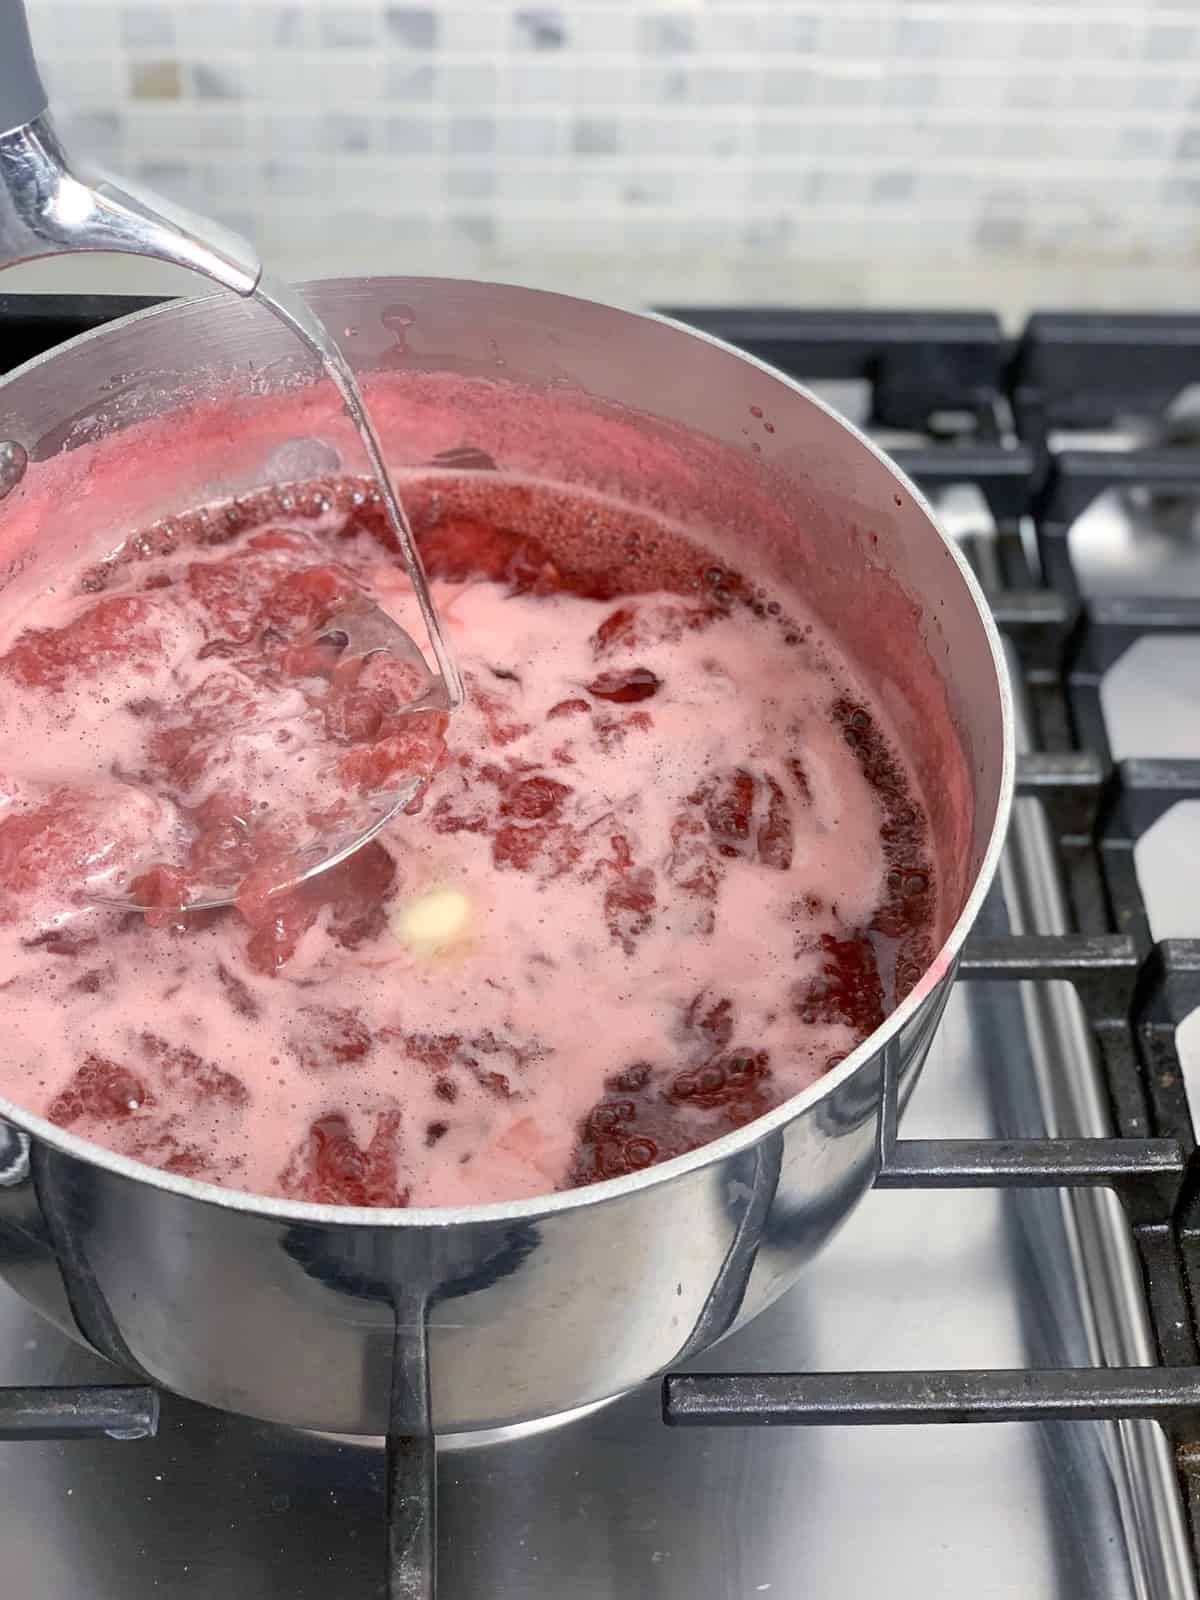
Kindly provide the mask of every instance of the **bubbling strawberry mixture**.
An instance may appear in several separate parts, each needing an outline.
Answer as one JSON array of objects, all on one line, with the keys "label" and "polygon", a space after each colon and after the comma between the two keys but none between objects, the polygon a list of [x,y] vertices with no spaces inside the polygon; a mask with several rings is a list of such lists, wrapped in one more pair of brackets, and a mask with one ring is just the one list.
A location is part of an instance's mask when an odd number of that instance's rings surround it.
[{"label": "bubbling strawberry mixture", "polygon": [[[384,664],[342,670],[311,641],[338,608],[372,599],[420,640],[416,605],[371,491],[350,480],[281,488],[157,525],[87,570],[60,573],[22,614],[0,620],[0,965],[7,1029],[0,1092],[76,1133],[163,1169],[263,1194],[352,1205],[460,1204],[534,1195],[633,1172],[700,1146],[779,1105],[828,1071],[880,1024],[932,960],[936,888],[925,811],[909,767],[859,674],[790,592],[767,593],[718,563],[678,531],[627,506],[487,474],[431,473],[406,485],[406,505],[468,683],[468,705],[453,716],[403,711],[409,687]],[[405,773],[422,783],[406,814],[344,863],[298,887],[276,892],[278,857],[295,835]],[[236,908],[186,910],[217,875],[242,883]],[[90,901],[111,885],[135,884],[148,915]]]}]

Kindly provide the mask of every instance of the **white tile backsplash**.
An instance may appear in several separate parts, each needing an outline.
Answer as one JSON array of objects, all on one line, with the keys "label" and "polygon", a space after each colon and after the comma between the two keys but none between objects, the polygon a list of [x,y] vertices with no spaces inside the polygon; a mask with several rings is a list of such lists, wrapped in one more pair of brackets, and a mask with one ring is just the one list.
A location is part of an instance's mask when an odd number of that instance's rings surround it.
[{"label": "white tile backsplash", "polygon": [[1186,305],[1200,260],[1200,13],[1194,3],[966,0],[845,0],[836,6],[781,0],[584,0],[542,5],[489,0],[394,4],[389,0],[28,0],[38,50],[69,147],[250,230],[276,269],[299,277],[327,271],[444,271],[520,278],[614,298],[819,300],[924,301],[961,282],[963,299],[1018,311],[1042,298],[1134,303],[1160,294]]}]

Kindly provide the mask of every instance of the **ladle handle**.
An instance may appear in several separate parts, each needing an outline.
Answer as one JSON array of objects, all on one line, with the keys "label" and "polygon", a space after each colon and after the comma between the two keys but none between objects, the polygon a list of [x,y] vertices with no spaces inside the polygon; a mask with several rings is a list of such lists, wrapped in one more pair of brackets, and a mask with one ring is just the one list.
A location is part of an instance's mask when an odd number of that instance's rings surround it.
[{"label": "ladle handle", "polygon": [[35,59],[23,0],[0,0],[0,135],[32,123],[48,109],[48,99]]}]

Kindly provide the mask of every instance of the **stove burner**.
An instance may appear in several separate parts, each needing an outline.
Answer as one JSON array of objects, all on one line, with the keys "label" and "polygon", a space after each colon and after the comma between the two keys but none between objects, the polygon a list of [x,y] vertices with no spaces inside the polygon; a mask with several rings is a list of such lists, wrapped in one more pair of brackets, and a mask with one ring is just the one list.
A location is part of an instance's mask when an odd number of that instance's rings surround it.
[{"label": "stove burner", "polygon": [[[1158,1366],[1026,1371],[674,1374],[664,1382],[664,1417],[673,1427],[1153,1418],[1166,1428],[1196,1541],[1200,1536],[1200,1390],[1196,1305],[1188,1286],[1200,1283],[1200,1173],[1174,1038],[1176,1024],[1200,1002],[1200,939],[1153,942],[1133,865],[1133,844],[1179,799],[1200,797],[1200,761],[1112,761],[1098,692],[1102,675],[1132,643],[1148,634],[1200,633],[1200,599],[1137,596],[1082,602],[1067,535],[1096,496],[1115,490],[1160,531],[1192,534],[1200,491],[1200,410],[1171,403],[1200,377],[1200,317],[1036,315],[1011,347],[995,317],[978,313],[795,312],[718,309],[673,313],[806,381],[867,384],[872,428],[904,433],[895,458],[931,494],[968,482],[982,494],[999,530],[987,578],[996,621],[1014,647],[1039,747],[1020,762],[1018,792],[1041,800],[1060,856],[1073,933],[973,939],[963,960],[963,975],[995,984],[1050,979],[1071,983],[1081,999],[1109,1095],[1115,1138],[900,1140],[896,1084],[886,1083],[880,1130],[880,1188],[1109,1187],[1122,1198],[1142,1265]],[[394,1431],[387,1445],[390,1523],[386,1559],[391,1600],[428,1600],[434,1593],[434,1461],[424,1349],[397,1344]],[[148,1437],[157,1426],[157,1396],[147,1387],[0,1390],[0,1438]],[[0,297],[6,360],[22,361],[56,341],[148,303],[114,298]],[[1079,448],[1059,441],[1063,430],[1111,429],[1130,415],[1144,419],[1133,450]],[[440,1442],[444,1450],[474,1447],[557,1425],[555,1420]],[[0,443],[0,498],[21,480],[23,451]],[[20,1138],[0,1143],[0,1193],[7,1174],[26,1171]],[[491,467],[464,447],[451,464]]]}]

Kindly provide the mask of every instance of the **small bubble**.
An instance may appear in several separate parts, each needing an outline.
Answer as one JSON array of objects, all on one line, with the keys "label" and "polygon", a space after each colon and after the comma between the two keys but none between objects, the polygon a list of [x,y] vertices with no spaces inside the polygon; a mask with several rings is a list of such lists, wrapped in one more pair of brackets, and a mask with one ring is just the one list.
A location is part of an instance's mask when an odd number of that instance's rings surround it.
[{"label": "small bubble", "polygon": [[658,1154],[658,1147],[654,1140],[648,1138],[636,1137],[627,1141],[624,1146],[624,1155],[630,1166],[639,1169],[653,1164]]}]

